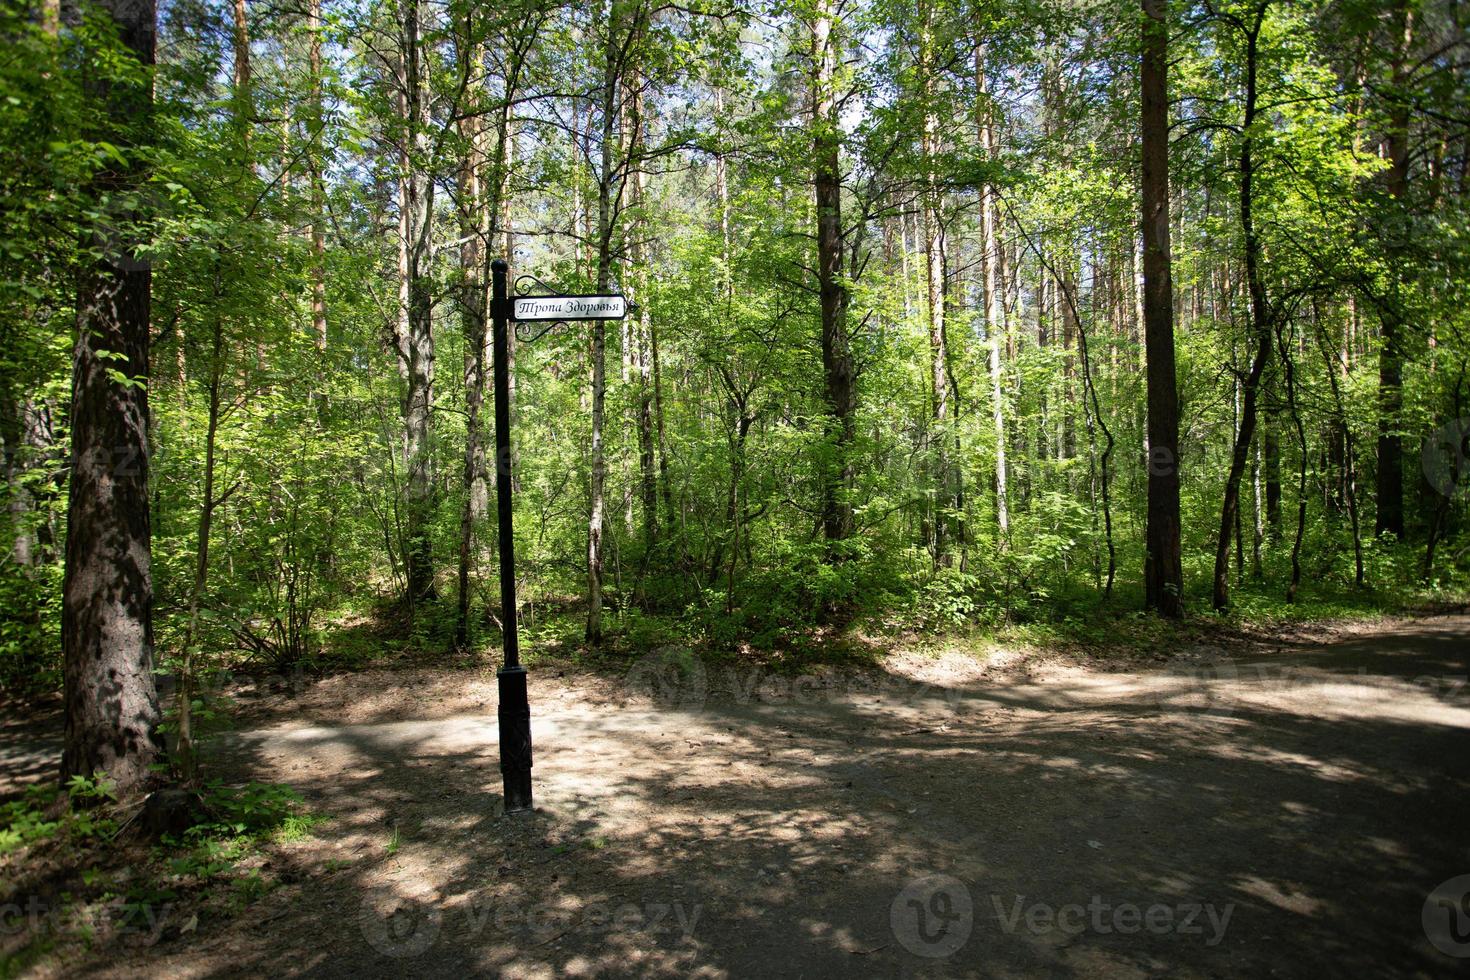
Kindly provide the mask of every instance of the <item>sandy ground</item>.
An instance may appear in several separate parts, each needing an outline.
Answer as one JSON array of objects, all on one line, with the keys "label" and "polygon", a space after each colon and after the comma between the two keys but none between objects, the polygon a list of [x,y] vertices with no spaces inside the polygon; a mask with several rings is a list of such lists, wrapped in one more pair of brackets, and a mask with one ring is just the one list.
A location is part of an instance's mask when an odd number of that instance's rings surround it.
[{"label": "sandy ground", "polygon": [[661,651],[632,664],[623,679],[532,672],[536,813],[501,815],[494,677],[417,671],[343,676],[248,705],[249,727],[214,739],[215,766],[237,777],[290,782],[327,821],[312,839],[284,846],[271,858],[277,887],[234,918],[169,929],[150,948],[103,951],[62,971],[103,976],[625,976],[1280,977],[1463,975],[1470,958],[1470,873],[1470,617],[1451,616],[1281,639],[1257,649],[1157,651],[1164,662],[1105,667],[1064,661],[986,666],[959,655],[892,657],[884,672],[789,679],[742,668],[678,671]]}]

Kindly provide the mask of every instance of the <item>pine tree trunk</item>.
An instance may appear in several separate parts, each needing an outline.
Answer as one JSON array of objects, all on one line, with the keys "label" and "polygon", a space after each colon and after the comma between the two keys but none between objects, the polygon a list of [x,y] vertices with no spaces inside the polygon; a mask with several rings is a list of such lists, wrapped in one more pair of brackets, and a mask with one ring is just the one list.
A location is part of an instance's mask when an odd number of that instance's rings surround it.
[{"label": "pine tree trunk", "polygon": [[1180,499],[1178,399],[1173,326],[1169,209],[1167,60],[1168,56],[1168,26],[1165,0],[1143,0],[1141,84],[1143,294],[1147,381],[1148,488],[1145,564],[1145,606],[1168,618],[1183,616]]},{"label": "pine tree trunk", "polygon": [[832,546],[852,535],[853,511],[850,495],[853,473],[850,455],[855,432],[856,399],[855,372],[847,331],[848,286],[843,277],[844,245],[841,214],[840,135],[835,93],[837,58],[832,0],[817,0],[813,28],[812,126],[814,133],[814,189],[816,213],[822,361],[826,402],[831,419],[835,458],[824,467],[822,493],[822,525],[830,556],[839,558],[840,552]]},{"label": "pine tree trunk", "polygon": [[250,128],[252,123],[251,66],[248,24],[248,14],[246,0],[232,0],[233,31],[232,31],[234,120],[244,136],[243,143],[244,155],[248,158]]},{"label": "pine tree trunk", "polygon": [[[150,513],[148,495],[148,381],[151,272],[123,240],[79,275],[70,418],[72,453],[61,628],[64,668],[65,731],[62,778],[104,772],[122,798],[134,795],[147,785],[162,748],[157,729],[161,714],[153,673]],[[103,0],[100,8],[113,16],[122,45],[145,66],[154,65],[155,11],[149,0]],[[112,137],[119,145],[135,145],[153,110],[150,84],[114,83],[108,87],[95,83],[115,129],[127,125],[134,132]],[[99,198],[124,194],[146,179],[135,167],[100,173],[93,181]]]}]

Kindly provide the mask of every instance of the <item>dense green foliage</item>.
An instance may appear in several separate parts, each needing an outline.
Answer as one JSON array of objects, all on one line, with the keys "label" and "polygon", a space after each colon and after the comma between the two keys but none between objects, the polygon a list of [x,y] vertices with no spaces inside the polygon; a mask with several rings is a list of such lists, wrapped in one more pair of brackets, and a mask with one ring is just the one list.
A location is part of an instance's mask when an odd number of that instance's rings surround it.
[{"label": "dense green foliage", "polygon": [[[711,6],[325,3],[318,25],[307,6],[176,0],[161,6],[154,145],[113,145],[90,136],[96,73],[134,71],[100,19],[69,10],[54,35],[38,12],[10,3],[0,18],[0,404],[8,560],[0,568],[0,680],[12,687],[55,685],[75,273],[121,203],[87,198],[87,176],[117,157],[147,160],[153,288],[151,432],[155,614],[162,663],[291,670],[331,654],[331,626],[370,609],[409,622],[424,645],[452,643],[461,513],[488,481],[463,479],[471,412],[475,304],[490,259],[514,241],[513,270],[572,292],[595,291],[601,264],[638,310],[608,330],[604,573],[615,633],[660,615],[718,646],[780,646],[806,630],[859,612],[892,624],[944,629],[1005,621],[1048,621],[1140,605],[1146,463],[1138,275],[1138,8],[1084,1],[1012,4],[887,0],[843,5],[835,16],[848,332],[856,371],[856,429],[850,446],[836,437],[823,385],[808,79],[821,0]],[[1254,203],[1274,335],[1233,557],[1237,610],[1261,615],[1285,601],[1299,521],[1302,598],[1369,605],[1454,586],[1466,573],[1464,468],[1470,309],[1467,45],[1461,5],[1433,0],[1232,0],[1172,7],[1172,196],[1186,604],[1206,610],[1223,487],[1255,330],[1243,275],[1240,143],[1254,142]],[[590,334],[582,323],[519,346],[514,364],[517,546],[529,615],[584,595],[593,489]],[[414,496],[405,426],[408,378],[395,345],[408,315],[402,187],[412,175],[432,187],[421,292],[432,306],[427,503]],[[492,642],[496,593],[493,506],[472,510],[470,643]],[[1384,431],[1403,438],[1404,536],[1377,530],[1378,441]],[[849,467],[854,533],[835,543],[822,534],[822,491],[840,467]],[[938,263],[949,412],[937,415],[927,264]],[[1403,406],[1385,402],[1378,369],[1385,321],[1399,328]],[[415,12],[422,113],[404,118],[405,18]],[[426,534],[438,599],[407,602],[409,553]],[[1254,24],[1259,117],[1243,131],[1246,48]],[[999,332],[986,322],[984,269],[995,263]],[[207,575],[196,581],[202,509],[210,511]],[[325,337],[312,318],[315,282],[324,294]]]}]

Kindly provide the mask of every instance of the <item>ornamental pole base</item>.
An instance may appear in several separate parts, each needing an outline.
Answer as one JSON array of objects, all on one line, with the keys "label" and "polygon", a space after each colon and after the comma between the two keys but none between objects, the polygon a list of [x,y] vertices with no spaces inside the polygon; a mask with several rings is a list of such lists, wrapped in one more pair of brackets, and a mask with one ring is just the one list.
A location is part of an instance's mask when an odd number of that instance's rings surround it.
[{"label": "ornamental pole base", "polygon": [[527,675],[523,666],[501,668],[498,672],[499,702],[498,710],[501,768],[503,779],[505,813],[527,813],[533,810],[531,780],[532,750],[527,689]]}]

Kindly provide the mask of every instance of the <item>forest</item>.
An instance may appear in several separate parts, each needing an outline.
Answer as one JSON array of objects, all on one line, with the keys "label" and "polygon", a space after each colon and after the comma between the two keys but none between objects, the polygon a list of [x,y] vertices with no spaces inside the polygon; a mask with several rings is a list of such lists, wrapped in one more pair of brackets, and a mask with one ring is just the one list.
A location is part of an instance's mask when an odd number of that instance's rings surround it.
[{"label": "forest", "polygon": [[[531,609],[577,607],[589,645],[663,615],[720,644],[769,646],[856,609],[935,628],[1074,615],[1101,602],[1171,614],[1274,606],[1307,595],[1463,581],[1468,197],[1465,10],[1459,4],[1265,3],[1152,9],[1147,34],[1132,7],[1068,2],[1014,8],[935,2],[755,5],[254,6],[168,3],[141,51],[103,8],[8,7],[3,149],[5,354],[0,369],[9,560],[3,564],[3,670],[8,688],[60,680],[65,559],[74,521],[123,521],[146,566],[159,667],[189,675],[246,655],[276,670],[318,659],[334,620],[396,601],[427,645],[474,644],[496,635],[486,296],[493,258],[562,292],[622,292],[637,309],[621,322],[572,324],[511,351],[520,591]],[[131,310],[97,310],[112,283],[77,279],[98,261],[144,277]],[[92,510],[99,479],[131,483],[115,506]],[[107,417],[77,428],[84,379]]]},{"label": "forest", "polygon": [[[470,3],[463,0],[5,0],[0,18],[0,445],[1,449],[0,688],[8,705],[58,704],[65,723],[61,778],[83,794],[101,775],[117,798],[209,776],[196,757],[220,710],[213,694],[242,676],[321,677],[388,661],[402,667],[495,665],[502,644],[496,497],[504,480],[513,498],[521,643],[527,654],[616,670],[673,644],[699,658],[799,669],[898,639],[1171,645],[1195,631],[1393,613],[1470,594],[1470,8],[1461,0],[727,0]],[[625,318],[514,325],[507,355],[511,456],[494,448],[491,264],[504,258],[515,294],[621,295]]]}]

